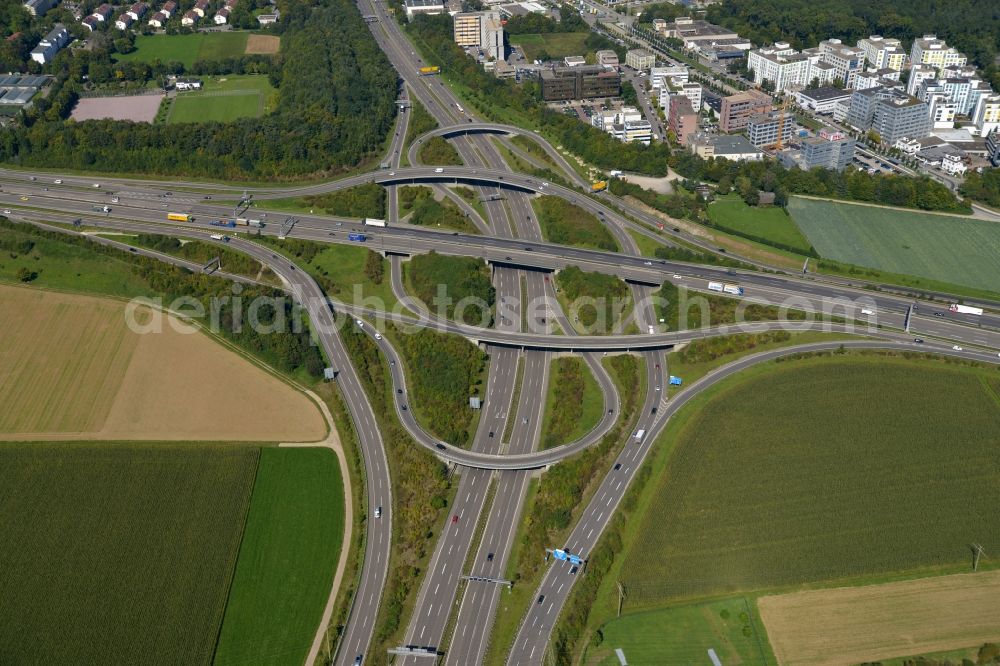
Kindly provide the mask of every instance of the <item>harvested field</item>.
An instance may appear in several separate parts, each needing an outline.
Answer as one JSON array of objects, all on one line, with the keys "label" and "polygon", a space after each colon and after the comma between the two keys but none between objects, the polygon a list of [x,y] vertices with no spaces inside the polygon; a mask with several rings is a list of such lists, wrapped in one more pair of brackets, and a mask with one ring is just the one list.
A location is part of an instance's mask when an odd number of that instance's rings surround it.
[{"label": "harvested field", "polygon": [[278,53],[280,46],[280,37],[268,35],[250,35],[247,40],[245,54],[274,54]]},{"label": "harvested field", "polygon": [[167,324],[159,334],[140,335],[127,329],[123,302],[0,285],[0,302],[10,324],[0,329],[0,400],[6,407],[0,413],[0,440],[74,439],[312,441],[322,438],[326,430],[321,414],[308,398],[203,334],[182,334]]},{"label": "harvested field", "polygon": [[1000,570],[982,573],[944,576],[861,587],[806,591],[758,598],[758,607],[779,664],[820,666],[856,663],[963,648],[1000,639],[1000,624],[997,620],[997,600],[1000,596]]},{"label": "harvested field", "polygon": [[0,579],[0,664],[123,664],[164,663],[208,666],[212,659],[240,544],[258,460],[258,448],[191,444],[110,444],[88,443],[60,443],[0,444]]},{"label": "harvested field", "polygon": [[71,119],[78,121],[101,119],[126,120],[151,123],[155,118],[164,95],[159,94],[92,98],[81,98],[71,113]]}]

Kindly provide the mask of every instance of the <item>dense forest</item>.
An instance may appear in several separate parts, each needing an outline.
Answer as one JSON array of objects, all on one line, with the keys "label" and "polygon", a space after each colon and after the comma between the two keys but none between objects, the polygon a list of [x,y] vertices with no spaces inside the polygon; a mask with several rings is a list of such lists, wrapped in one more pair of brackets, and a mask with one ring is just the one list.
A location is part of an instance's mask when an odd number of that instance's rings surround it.
[{"label": "dense forest", "polygon": [[925,34],[936,34],[967,55],[977,65],[984,68],[996,87],[1000,87],[1000,69],[995,66],[995,58],[1000,49],[1000,5],[990,0],[883,0],[877,3],[866,0],[725,0],[708,8],[708,19],[734,29],[756,44],[765,44],[780,40],[787,40],[797,47],[812,47],[825,38],[837,37],[852,45],[858,39],[874,34],[902,40],[907,51],[912,40]]},{"label": "dense forest", "polygon": [[962,195],[982,202],[990,206],[1000,208],[1000,169],[986,169],[981,173],[970,171],[960,189]]},{"label": "dense forest", "polygon": [[[278,110],[266,117],[223,123],[156,125],[115,121],[64,122],[47,114],[0,137],[0,160],[30,167],[49,167],[231,179],[264,178],[277,180],[334,173],[355,165],[379,150],[392,126],[397,85],[396,74],[370,35],[355,5],[348,0],[323,0],[316,6],[306,0],[281,0],[282,17],[278,30],[283,33],[279,70],[271,71],[272,82],[279,86]],[[88,74],[65,57],[67,70],[58,74],[63,83],[55,104],[63,114],[73,106],[76,77]]]}]

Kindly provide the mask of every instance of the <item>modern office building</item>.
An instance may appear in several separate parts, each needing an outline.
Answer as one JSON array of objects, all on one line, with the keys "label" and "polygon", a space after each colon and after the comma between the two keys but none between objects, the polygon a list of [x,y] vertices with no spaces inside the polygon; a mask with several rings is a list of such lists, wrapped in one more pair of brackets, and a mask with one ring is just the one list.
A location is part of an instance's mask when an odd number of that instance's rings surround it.
[{"label": "modern office building", "polygon": [[655,56],[644,49],[632,49],[626,52],[626,65],[638,71],[644,71],[652,69],[655,65]]},{"label": "modern office building", "polygon": [[818,48],[821,62],[834,67],[834,80],[839,79],[848,88],[852,87],[855,75],[864,70],[865,54],[862,49],[847,46],[838,39],[829,39],[820,42]]},{"label": "modern office building", "polygon": [[542,93],[544,101],[556,101],[610,97],[614,97],[620,95],[621,79],[617,72],[598,65],[577,67],[559,67],[541,70],[540,77]]},{"label": "modern office building", "polygon": [[773,111],[768,113],[752,116],[748,121],[746,130],[748,139],[752,145],[759,148],[769,146],[775,146],[780,138],[784,143],[788,141],[789,137],[794,135],[796,124],[793,114]]},{"label": "modern office building", "polygon": [[822,131],[820,135],[802,140],[795,164],[804,170],[819,168],[841,171],[850,164],[854,156],[856,145],[855,139],[842,133]]},{"label": "modern office building", "polygon": [[771,110],[773,101],[769,95],[757,90],[750,90],[728,96],[723,98],[720,111],[720,130],[727,133],[738,132],[745,128],[750,117]]},{"label": "modern office building", "polygon": [[874,130],[885,144],[893,145],[900,138],[922,138],[931,132],[931,122],[928,104],[918,98],[908,95],[897,89],[879,87],[854,92],[851,98],[851,103],[846,122],[859,131]]},{"label": "modern office building", "polygon": [[689,72],[687,67],[678,64],[678,66],[658,67],[654,67],[650,69],[649,77],[651,88],[656,89],[661,89],[667,86],[668,84],[676,86],[688,82],[689,78]]},{"label": "modern office building", "polygon": [[619,58],[616,52],[612,50],[598,50],[595,55],[597,63],[605,67],[615,68],[619,66],[620,64]]},{"label": "modern office building", "polygon": [[477,48],[483,51],[486,57],[496,60],[505,58],[503,28],[499,11],[486,11],[482,12],[464,12],[455,14],[453,18],[453,32],[455,44],[463,48]]},{"label": "modern office building", "polygon": [[707,159],[711,158],[726,159],[732,161],[758,161],[764,158],[764,152],[755,147],[742,135],[713,135],[699,132],[688,137],[688,148],[694,154]]},{"label": "modern office building", "polygon": [[633,107],[622,107],[621,109],[595,113],[591,121],[593,126],[612,135],[617,139],[624,142],[638,142],[648,145],[652,137],[652,129],[650,123],[645,120],[641,112]]},{"label": "modern office building", "polygon": [[832,114],[837,103],[843,101],[849,101],[852,93],[851,91],[827,86],[813,89],[806,89],[796,92],[794,96],[796,103],[803,108],[821,114]]},{"label": "modern office building", "polygon": [[678,96],[671,101],[668,116],[668,126],[670,130],[674,132],[679,144],[682,146],[687,146],[689,136],[695,134],[698,130],[698,114],[692,109],[690,101],[686,97]]},{"label": "modern office building", "polygon": [[443,0],[404,0],[404,9],[408,20],[412,21],[417,14],[431,14],[431,15],[444,13],[445,7]]}]

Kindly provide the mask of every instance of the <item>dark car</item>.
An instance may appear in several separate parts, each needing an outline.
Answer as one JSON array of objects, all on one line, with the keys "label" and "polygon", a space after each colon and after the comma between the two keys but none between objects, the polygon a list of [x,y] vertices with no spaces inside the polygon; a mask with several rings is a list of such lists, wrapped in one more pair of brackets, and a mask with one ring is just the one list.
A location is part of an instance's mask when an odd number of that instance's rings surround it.
[{"label": "dark car", "polygon": [[571,574],[576,574],[578,570],[578,567],[575,565],[571,568],[570,573]]},{"label": "dark car", "polygon": [[436,448],[440,450],[445,450],[446,448],[447,447],[443,444],[440,443],[436,444]]},{"label": "dark car", "polygon": [[621,469],[621,463],[616,463],[613,468],[616,471]]},{"label": "dark car", "polygon": [[494,431],[489,431],[489,437],[492,438],[494,437]]},{"label": "dark car", "polygon": [[544,601],[545,597],[544,593],[543,595],[539,595],[539,596],[537,600],[537,604],[542,604]]},{"label": "dark car", "polygon": [[489,552],[487,556],[487,560],[488,562],[492,562],[494,558],[494,554],[493,552]]},{"label": "dark car", "polygon": [[404,391],[400,388],[398,389],[397,390],[397,394],[402,394],[403,392]]},{"label": "dark car", "polygon": [[921,338],[914,338],[914,342],[917,343],[922,343],[925,341]]},{"label": "dark car", "polygon": [[401,404],[401,410],[403,411],[407,411],[407,407],[404,403],[402,406]]}]

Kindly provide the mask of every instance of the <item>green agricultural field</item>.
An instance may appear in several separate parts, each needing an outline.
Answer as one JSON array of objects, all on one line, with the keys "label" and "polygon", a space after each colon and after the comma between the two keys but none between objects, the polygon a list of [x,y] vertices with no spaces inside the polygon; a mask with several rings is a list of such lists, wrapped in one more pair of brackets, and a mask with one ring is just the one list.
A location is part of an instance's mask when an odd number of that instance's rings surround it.
[{"label": "green agricultural field", "polygon": [[599,423],[603,413],[603,396],[590,368],[578,357],[561,357],[553,360],[551,364],[546,403],[542,427],[541,448],[546,449],[576,441],[589,432]]},{"label": "green agricultural field", "polygon": [[190,68],[194,62],[201,60],[218,60],[243,55],[246,50],[247,39],[250,33],[237,31],[225,32],[199,32],[183,35],[167,35],[163,34],[147,35],[139,35],[136,39],[135,50],[127,54],[117,54],[116,59],[120,61],[135,61],[151,63],[157,60],[164,63],[179,62]]},{"label": "green agricultural field", "polygon": [[510,35],[511,46],[522,46],[527,59],[532,61],[546,56],[553,59],[559,59],[571,55],[583,55],[589,50],[586,45],[586,40],[590,33],[580,32],[578,33],[524,34],[516,35]]},{"label": "green agricultural field", "polygon": [[277,93],[265,75],[234,75],[217,78],[206,78],[202,90],[178,93],[167,116],[167,122],[172,124],[211,121],[226,122],[245,117],[259,117],[271,112],[275,108]]},{"label": "green agricultural field", "polygon": [[850,354],[772,363],[746,371],[694,400],[701,409],[684,411],[668,426],[667,439],[677,438],[665,468],[654,476],[639,502],[645,509],[626,548],[621,575],[629,590],[627,603],[639,606],[723,594],[815,583],[871,582],[902,573],[964,570],[969,560],[969,542],[981,542],[988,552],[1000,550],[1000,533],[991,527],[1000,507],[1000,471],[995,463],[1000,429],[1000,399],[988,386],[996,370],[870,354]]},{"label": "green agricultural field", "polygon": [[267,663],[297,666],[303,663],[319,624],[331,586],[341,547],[344,527],[343,484],[336,456],[326,448],[264,448],[261,453],[248,516],[214,662],[216,666],[250,664],[267,654]]},{"label": "green agricultural field", "polygon": [[545,195],[532,200],[532,206],[537,217],[545,240],[558,244],[618,252],[620,247],[606,227],[592,214],[575,205],[567,203],[558,197]]},{"label": "green agricultural field", "polygon": [[0,490],[4,509],[0,514],[0,613],[0,663],[145,663],[151,660],[182,664],[207,664],[211,662],[239,549],[258,460],[258,448],[211,445],[160,443],[145,444],[44,443],[0,445]]},{"label": "green agricultural field", "polygon": [[939,215],[853,204],[810,200],[792,196],[788,208],[792,217],[821,256],[835,261],[985,290],[1000,291],[1000,273],[997,269],[997,258],[1000,254],[1000,223],[956,216]]},{"label": "green agricultural field", "polygon": [[601,628],[602,641],[600,645],[588,649],[586,663],[596,663],[602,666],[617,666],[619,662],[614,651],[621,648],[630,666],[660,666],[664,664],[709,664],[708,650],[712,649],[724,664],[765,665],[775,663],[754,603],[741,597],[708,603],[627,614],[611,621]]},{"label": "green agricultural field", "polygon": [[738,195],[727,195],[718,199],[707,207],[710,221],[722,230],[757,239],[803,253],[808,253],[810,245],[792,218],[784,209],[777,207],[756,208],[748,206]]}]

